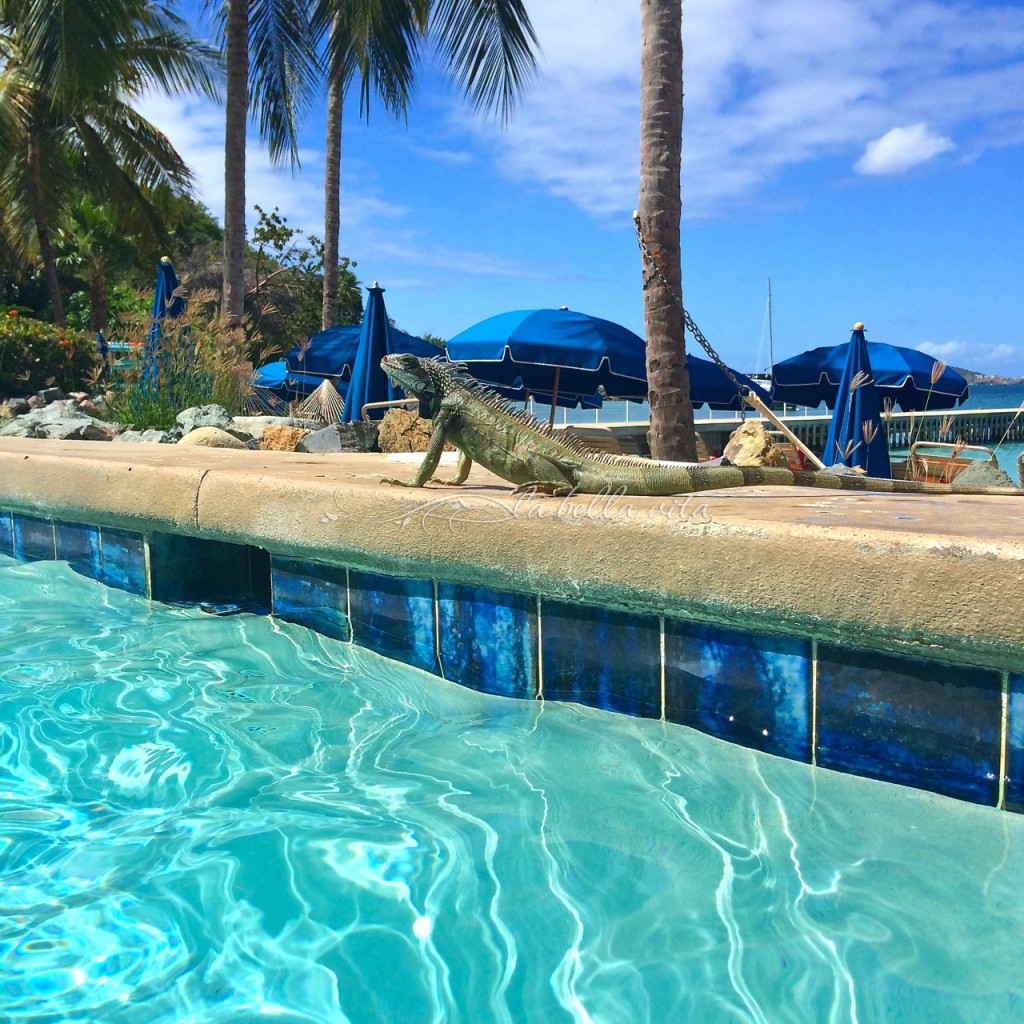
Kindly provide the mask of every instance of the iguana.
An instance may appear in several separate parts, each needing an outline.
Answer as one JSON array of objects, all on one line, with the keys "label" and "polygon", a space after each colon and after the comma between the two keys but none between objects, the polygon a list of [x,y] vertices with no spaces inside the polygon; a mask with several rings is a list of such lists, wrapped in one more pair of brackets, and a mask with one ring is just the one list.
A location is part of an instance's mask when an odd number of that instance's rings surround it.
[{"label": "iguana", "polygon": [[380,364],[388,376],[419,402],[419,415],[434,422],[424,461],[412,480],[384,479],[386,483],[420,488],[432,479],[446,441],[461,451],[455,478],[435,482],[457,486],[467,479],[473,460],[520,489],[562,496],[574,493],[664,496],[716,489],[761,485],[793,485],[846,490],[935,494],[992,494],[1024,496],[1018,488],[969,487],[808,471],[734,466],[685,466],[595,452],[570,434],[557,434],[459,370],[458,365],[407,354],[386,355]]}]

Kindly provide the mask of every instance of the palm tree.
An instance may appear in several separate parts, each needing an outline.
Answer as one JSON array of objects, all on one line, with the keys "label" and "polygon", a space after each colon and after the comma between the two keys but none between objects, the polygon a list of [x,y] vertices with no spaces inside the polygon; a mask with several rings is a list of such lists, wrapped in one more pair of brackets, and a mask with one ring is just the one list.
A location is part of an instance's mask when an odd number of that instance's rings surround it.
[{"label": "palm tree", "polygon": [[683,52],[681,30],[682,0],[641,0],[641,107],[639,211],[641,229],[665,279],[646,261],[642,269],[650,417],[650,446],[654,458],[696,460],[695,432],[686,361],[682,308],[680,233],[680,178],[683,107]]},{"label": "palm tree", "polygon": [[367,116],[372,95],[376,94],[391,114],[404,114],[411,94],[420,45],[434,41],[451,75],[477,109],[497,108],[504,121],[510,116],[517,96],[534,71],[536,38],[522,0],[359,0],[318,0],[315,23],[328,28],[328,112],[325,178],[325,222],[322,327],[336,324],[338,279],[340,212],[340,175],[343,101],[348,87],[357,72],[360,80],[360,113]]},{"label": "palm tree", "polygon": [[192,174],[164,135],[131,107],[131,101],[150,88],[215,91],[215,55],[184,33],[182,21],[146,0],[0,0],[0,200],[23,250],[36,249],[42,262],[56,324],[65,320],[52,236],[53,227],[69,199],[84,192],[131,216],[147,217],[153,231],[160,231],[159,220],[145,194],[163,182],[177,192],[188,192]]},{"label": "palm tree", "polygon": [[[309,0],[222,0],[218,8],[227,65],[227,86],[225,102],[225,200],[224,223],[223,315],[230,324],[238,324],[244,311],[245,210],[245,154],[247,121],[251,104],[259,113],[260,133],[268,142],[272,159],[298,165],[297,119],[313,94],[317,81],[317,60],[309,22]],[[214,6],[216,0],[207,0],[207,7]]]}]

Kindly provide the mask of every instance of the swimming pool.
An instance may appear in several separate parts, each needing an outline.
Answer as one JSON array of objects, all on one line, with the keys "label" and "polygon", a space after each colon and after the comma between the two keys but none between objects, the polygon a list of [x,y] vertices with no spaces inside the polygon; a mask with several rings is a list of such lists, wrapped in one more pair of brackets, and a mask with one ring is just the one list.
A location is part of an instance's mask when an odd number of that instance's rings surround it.
[{"label": "swimming pool", "polygon": [[291,625],[256,616],[215,617],[145,601],[78,576],[60,562],[16,563],[0,557],[0,1013],[12,1021],[120,1021],[454,1022],[1024,1021],[1024,818],[774,758],[657,721],[617,716],[578,705],[512,700],[480,694]]}]

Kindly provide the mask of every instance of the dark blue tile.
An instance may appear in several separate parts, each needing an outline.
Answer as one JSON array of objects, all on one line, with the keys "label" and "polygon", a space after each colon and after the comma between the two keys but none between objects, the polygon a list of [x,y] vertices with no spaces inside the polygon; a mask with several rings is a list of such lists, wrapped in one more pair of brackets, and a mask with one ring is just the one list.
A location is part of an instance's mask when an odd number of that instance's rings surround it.
[{"label": "dark blue tile", "polygon": [[[269,609],[269,593],[254,579],[252,547],[193,537],[165,534],[154,534],[149,539],[149,559],[152,596],[154,600],[185,603],[228,603],[251,606],[254,599]],[[269,585],[269,563],[263,573]]]},{"label": "dark blue tile", "polygon": [[0,555],[12,557],[14,553],[12,513],[7,510],[0,509]]},{"label": "dark blue tile", "polygon": [[102,555],[99,528],[95,526],[75,523],[57,522],[55,526],[57,558],[67,561],[74,570],[93,579],[100,579],[102,575]]},{"label": "dark blue tile", "polygon": [[667,619],[665,623],[665,713],[668,720],[684,724],[729,741],[799,761],[810,761],[812,659],[809,641],[744,632],[727,628]]},{"label": "dark blue tile", "polygon": [[349,598],[354,642],[391,658],[436,674],[438,670],[435,629],[433,585],[432,581],[391,577],[352,569],[349,578]]},{"label": "dark blue tile", "polygon": [[346,611],[347,599],[346,570],[342,567],[302,560],[271,556],[272,611],[275,616],[307,627],[334,639],[348,641],[352,636]]},{"label": "dark blue tile", "polygon": [[14,557],[24,561],[45,560],[54,560],[56,556],[54,526],[52,520],[13,513],[13,547]]},{"label": "dark blue tile", "polygon": [[1005,792],[1005,804],[1008,809],[1024,812],[1024,674],[1011,674],[1009,678],[1008,732]]},{"label": "dark blue tile", "polygon": [[438,588],[438,614],[440,658],[445,677],[483,692],[512,697],[531,698],[537,695],[537,631],[536,598],[457,584],[439,583]]},{"label": "dark blue tile", "polygon": [[820,643],[818,650],[817,709],[818,765],[915,787],[992,806],[997,801],[1002,697],[1001,674],[969,666],[951,666],[935,662],[840,648]]},{"label": "dark blue tile", "polygon": [[542,686],[544,699],[575,702],[635,716],[661,717],[661,639],[659,617],[549,600],[541,600]]},{"label": "dark blue tile", "polygon": [[113,528],[101,527],[100,536],[102,555],[102,567],[100,579],[108,585],[142,596],[147,596],[148,590],[144,539],[142,534]]}]

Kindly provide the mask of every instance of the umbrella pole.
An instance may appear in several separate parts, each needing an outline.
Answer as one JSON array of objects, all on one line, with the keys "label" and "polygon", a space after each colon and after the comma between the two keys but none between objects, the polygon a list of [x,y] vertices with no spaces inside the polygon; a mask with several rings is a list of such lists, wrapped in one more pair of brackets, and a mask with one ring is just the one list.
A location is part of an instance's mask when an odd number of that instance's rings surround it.
[{"label": "umbrella pole", "polygon": [[549,420],[549,427],[553,426],[555,416],[556,404],[558,395],[560,372],[560,366],[556,366],[554,375]]}]

